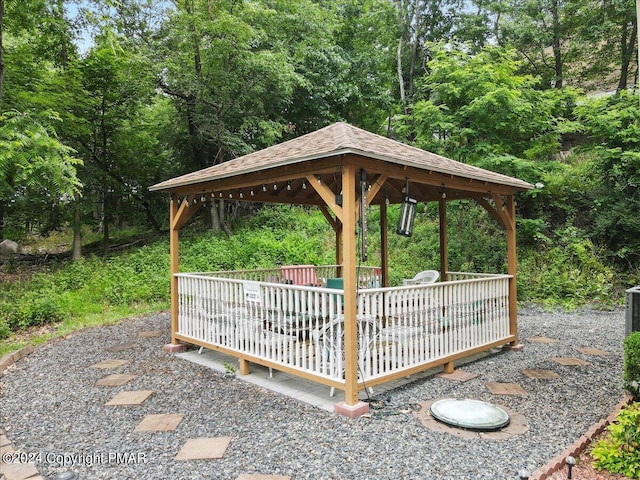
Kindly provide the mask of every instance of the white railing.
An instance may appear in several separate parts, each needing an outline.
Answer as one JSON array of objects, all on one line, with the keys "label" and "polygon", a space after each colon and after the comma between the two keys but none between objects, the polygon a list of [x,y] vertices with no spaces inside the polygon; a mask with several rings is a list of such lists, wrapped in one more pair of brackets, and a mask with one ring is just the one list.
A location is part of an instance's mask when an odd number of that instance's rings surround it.
[{"label": "white railing", "polygon": [[[272,367],[286,369],[334,386],[344,384],[343,290],[278,283],[264,279],[277,280],[278,268],[258,271],[224,272],[213,274],[178,274],[178,323],[177,338],[196,344],[208,346]],[[481,278],[423,285],[383,288],[359,288],[357,295],[358,357],[360,380],[366,382],[400,375],[404,371],[444,362],[450,357],[507,339],[509,335],[508,294],[509,275],[475,275]],[[379,269],[371,268],[371,277],[359,276],[359,285],[377,285]],[[329,266],[327,272],[335,276],[336,266]]]}]

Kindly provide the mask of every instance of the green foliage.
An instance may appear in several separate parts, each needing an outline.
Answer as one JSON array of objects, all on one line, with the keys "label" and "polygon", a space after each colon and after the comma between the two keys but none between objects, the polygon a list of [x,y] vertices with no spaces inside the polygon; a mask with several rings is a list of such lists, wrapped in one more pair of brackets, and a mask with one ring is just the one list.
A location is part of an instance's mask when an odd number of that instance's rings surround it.
[{"label": "green foliage", "polygon": [[609,433],[607,437],[597,442],[590,453],[595,459],[593,466],[597,469],[605,469],[614,473],[618,473],[630,478],[640,479],[640,403],[634,403],[621,411],[615,421],[607,429]]},{"label": "green foliage", "polygon": [[4,318],[0,318],[0,340],[2,340],[10,336],[12,330]]},{"label": "green foliage", "polygon": [[15,111],[9,111],[0,116],[0,203],[11,205],[13,209],[22,207],[30,213],[31,223],[39,218],[43,219],[47,211],[46,205],[59,203],[79,191],[81,185],[76,174],[76,168],[83,163],[73,156],[74,150],[60,141],[54,125],[60,121],[58,114],[52,111],[46,111],[41,115],[37,115]]},{"label": "green foliage", "polygon": [[631,263],[637,262],[640,256],[640,217],[637,213],[640,209],[640,113],[637,95],[624,92],[608,98],[589,101],[576,108],[577,116],[583,124],[590,141],[584,148],[590,151],[591,157],[587,195],[591,203],[590,222],[584,227],[595,240],[605,245],[620,259]]},{"label": "green foliage", "polygon": [[410,115],[400,116],[394,126],[405,138],[414,138],[414,143],[422,148],[464,161],[474,162],[490,156],[509,155],[525,158],[547,159],[558,150],[560,143],[560,132],[567,128],[561,107],[571,95],[568,91],[560,94],[552,91],[541,91],[535,88],[536,82],[534,77],[517,75],[518,65],[514,58],[514,53],[506,49],[486,47],[479,53],[474,55],[464,48],[452,48],[448,46],[432,45],[433,57],[428,65],[430,74],[422,79],[417,96]]},{"label": "green foliage", "polygon": [[23,294],[18,302],[0,304],[0,313],[6,326],[13,331],[26,329],[32,327],[37,327],[62,321],[65,315],[60,306],[55,292],[47,290],[45,291],[28,291]]},{"label": "green foliage", "polygon": [[560,234],[553,244],[544,246],[535,250],[530,248],[520,250],[519,255],[518,286],[519,299],[572,308],[591,302],[606,307],[616,302],[613,289],[614,271],[610,266],[603,264],[597,250],[590,240],[581,237],[576,229],[569,228]]},{"label": "green foliage", "polygon": [[640,396],[640,332],[633,332],[625,338],[624,345],[624,359],[623,380],[625,388],[638,399]]}]

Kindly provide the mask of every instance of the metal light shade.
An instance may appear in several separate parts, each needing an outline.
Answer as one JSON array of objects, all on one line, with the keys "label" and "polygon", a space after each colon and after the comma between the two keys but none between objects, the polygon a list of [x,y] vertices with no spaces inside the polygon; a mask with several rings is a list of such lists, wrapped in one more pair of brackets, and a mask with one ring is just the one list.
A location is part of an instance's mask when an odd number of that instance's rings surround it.
[{"label": "metal light shade", "polygon": [[408,237],[412,236],[413,230],[413,225],[416,212],[417,200],[407,196],[405,196],[401,205],[401,211],[396,233]]}]

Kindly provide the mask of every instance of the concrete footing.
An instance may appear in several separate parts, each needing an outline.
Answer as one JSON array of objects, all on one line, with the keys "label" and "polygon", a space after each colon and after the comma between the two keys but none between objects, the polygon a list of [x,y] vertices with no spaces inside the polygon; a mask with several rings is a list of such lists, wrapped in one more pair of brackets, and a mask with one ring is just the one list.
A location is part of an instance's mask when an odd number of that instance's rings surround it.
[{"label": "concrete footing", "polygon": [[334,412],[347,417],[351,419],[359,417],[365,414],[369,413],[369,404],[365,402],[360,401],[354,405],[348,405],[343,402],[340,402],[334,405]]},{"label": "concrete footing", "polygon": [[182,344],[165,344],[163,348],[164,351],[170,353],[181,353],[185,351],[186,351],[186,345]]},{"label": "concrete footing", "polygon": [[505,345],[501,348],[504,350],[519,352],[523,350],[524,350],[525,347],[524,344],[517,344],[515,345]]}]

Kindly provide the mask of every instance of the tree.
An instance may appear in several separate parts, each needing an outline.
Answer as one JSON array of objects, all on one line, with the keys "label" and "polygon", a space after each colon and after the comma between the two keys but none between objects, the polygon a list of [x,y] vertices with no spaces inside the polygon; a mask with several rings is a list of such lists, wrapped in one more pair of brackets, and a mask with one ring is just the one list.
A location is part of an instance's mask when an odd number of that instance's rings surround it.
[{"label": "tree", "polygon": [[557,88],[562,88],[565,78],[565,63],[574,61],[576,57],[575,45],[570,42],[577,25],[577,11],[580,4],[577,0],[514,0],[508,15],[503,16],[501,22],[503,46],[513,45],[527,61],[531,72],[543,80],[542,85]]},{"label": "tree", "polygon": [[0,117],[0,238],[4,238],[4,216],[7,205],[14,203],[31,205],[28,212],[35,217],[42,216],[38,212],[39,206],[60,202],[69,202],[74,194],[80,191],[80,183],[76,174],[76,169],[82,162],[73,156],[73,150],[59,141],[53,125],[61,119],[53,112],[46,112],[40,119],[24,112],[7,112]]},{"label": "tree", "polygon": [[518,66],[513,53],[496,47],[486,47],[476,55],[471,55],[467,49],[432,45],[434,58],[428,64],[430,74],[422,79],[418,87],[419,97],[411,108],[412,114],[400,117],[395,126],[398,132],[406,138],[411,138],[417,146],[461,160],[472,163],[491,155],[511,155],[522,158],[542,160],[548,159],[559,150],[562,131],[572,127],[566,122],[567,109],[566,104],[572,102],[572,92],[556,93],[536,90],[537,78],[517,74]]},{"label": "tree", "polygon": [[583,148],[584,153],[591,156],[590,169],[590,182],[584,190],[591,208],[585,212],[589,217],[585,227],[591,236],[598,244],[603,244],[620,260],[635,264],[640,260],[640,217],[637,213],[640,209],[640,112],[636,95],[624,91],[614,96],[586,101],[576,108],[578,118],[584,126],[589,141]]}]

